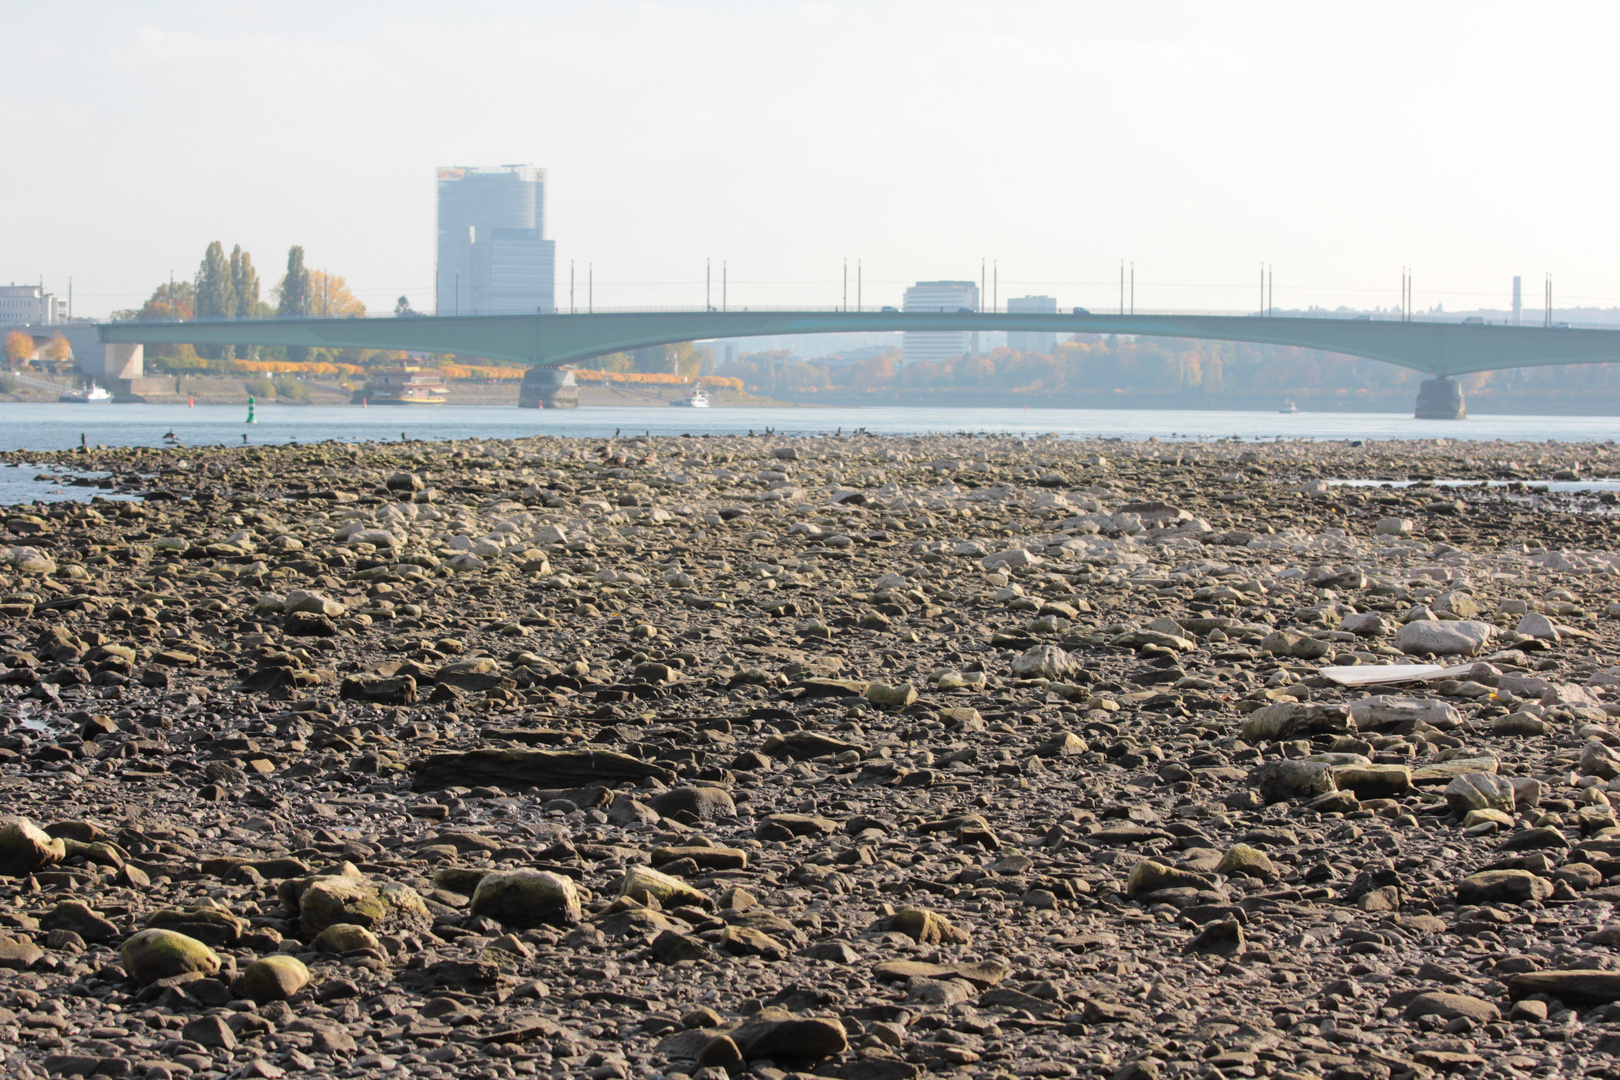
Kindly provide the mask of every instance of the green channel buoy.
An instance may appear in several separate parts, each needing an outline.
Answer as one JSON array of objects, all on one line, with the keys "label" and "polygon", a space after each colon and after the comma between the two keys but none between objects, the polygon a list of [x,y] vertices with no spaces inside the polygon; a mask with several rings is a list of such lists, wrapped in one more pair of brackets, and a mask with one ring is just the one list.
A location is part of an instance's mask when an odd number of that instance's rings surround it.
[{"label": "green channel buoy", "polygon": [[248,407],[247,417],[245,422],[249,424],[257,423],[254,414],[255,398],[249,394],[247,403]]}]

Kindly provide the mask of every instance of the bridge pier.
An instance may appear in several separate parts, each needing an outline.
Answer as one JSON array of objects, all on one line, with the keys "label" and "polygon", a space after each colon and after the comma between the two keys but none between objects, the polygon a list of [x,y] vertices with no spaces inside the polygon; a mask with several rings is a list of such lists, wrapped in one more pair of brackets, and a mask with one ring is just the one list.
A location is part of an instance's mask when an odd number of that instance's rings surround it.
[{"label": "bridge pier", "polygon": [[1458,420],[1466,418],[1466,409],[1464,397],[1460,383],[1450,378],[1441,377],[1421,382],[1413,416],[1418,419],[1443,420]]},{"label": "bridge pier", "polygon": [[108,378],[123,379],[141,379],[144,375],[144,346],[140,344],[105,344],[103,348],[103,364],[101,374]]},{"label": "bridge pier", "polygon": [[579,408],[579,395],[573,371],[536,367],[531,367],[527,372],[520,389],[519,408]]}]

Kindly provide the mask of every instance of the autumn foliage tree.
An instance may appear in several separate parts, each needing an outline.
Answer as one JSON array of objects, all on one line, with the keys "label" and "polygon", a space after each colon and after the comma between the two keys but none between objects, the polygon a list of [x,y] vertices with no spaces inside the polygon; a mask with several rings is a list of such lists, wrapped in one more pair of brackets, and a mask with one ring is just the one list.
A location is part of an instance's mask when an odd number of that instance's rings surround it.
[{"label": "autumn foliage tree", "polygon": [[6,354],[10,364],[14,367],[24,365],[36,355],[37,347],[32,336],[20,330],[14,330],[7,335],[5,343]]},{"label": "autumn foliage tree", "polygon": [[350,290],[344,277],[319,270],[308,271],[309,291],[308,314],[313,317],[336,318],[363,317],[367,311],[366,307]]},{"label": "autumn foliage tree", "polygon": [[47,344],[42,351],[43,358],[54,364],[64,364],[71,363],[74,358],[70,344],[64,336],[57,333]]},{"label": "autumn foliage tree", "polygon": [[[166,282],[160,284],[141,308],[114,311],[111,318],[115,321],[188,321],[194,316],[195,286],[190,281]],[[155,370],[196,370],[207,366],[190,344],[150,344],[145,347],[145,360]]]}]

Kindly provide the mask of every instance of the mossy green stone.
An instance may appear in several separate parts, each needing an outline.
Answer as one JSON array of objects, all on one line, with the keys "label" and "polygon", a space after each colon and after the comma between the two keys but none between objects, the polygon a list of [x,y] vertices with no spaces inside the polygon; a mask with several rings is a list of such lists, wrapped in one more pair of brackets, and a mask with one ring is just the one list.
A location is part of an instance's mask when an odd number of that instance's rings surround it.
[{"label": "mossy green stone", "polygon": [[344,877],[314,879],[299,897],[300,928],[306,940],[333,925],[341,923],[354,924],[378,933],[405,932],[424,932],[432,926],[432,917],[419,894],[408,886],[391,882],[376,883]]},{"label": "mossy green stone", "polygon": [[148,984],[160,979],[191,973],[214,974],[221,968],[221,960],[208,945],[185,934],[163,929],[146,929],[135,934],[125,941],[120,951],[122,962],[127,973],[139,983]]},{"label": "mossy green stone", "polygon": [[295,957],[288,955],[275,955],[258,960],[247,966],[240,978],[240,990],[246,997],[260,1005],[286,1000],[309,983],[310,973],[305,965]]},{"label": "mossy green stone", "polygon": [[382,951],[382,947],[378,938],[369,930],[364,927],[349,923],[336,923],[327,927],[318,934],[312,943],[315,948],[321,952],[340,955],[353,952],[369,950]]}]

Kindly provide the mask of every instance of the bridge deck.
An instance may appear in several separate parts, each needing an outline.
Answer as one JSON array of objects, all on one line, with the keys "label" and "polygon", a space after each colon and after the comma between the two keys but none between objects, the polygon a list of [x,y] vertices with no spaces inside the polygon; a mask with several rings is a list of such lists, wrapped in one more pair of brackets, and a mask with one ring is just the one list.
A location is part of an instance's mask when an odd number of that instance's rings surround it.
[{"label": "bridge deck", "polygon": [[703,339],[866,331],[999,330],[1178,337],[1297,346],[1378,360],[1440,376],[1527,366],[1620,362],[1620,330],[1359,319],[1248,316],[1244,315],[925,313],[794,310],[770,311],[627,312],[575,314],[169,322],[119,322],[99,325],[102,343],[176,343],[376,349],[472,355],[539,367],[555,367],[596,356],[648,346]]}]

